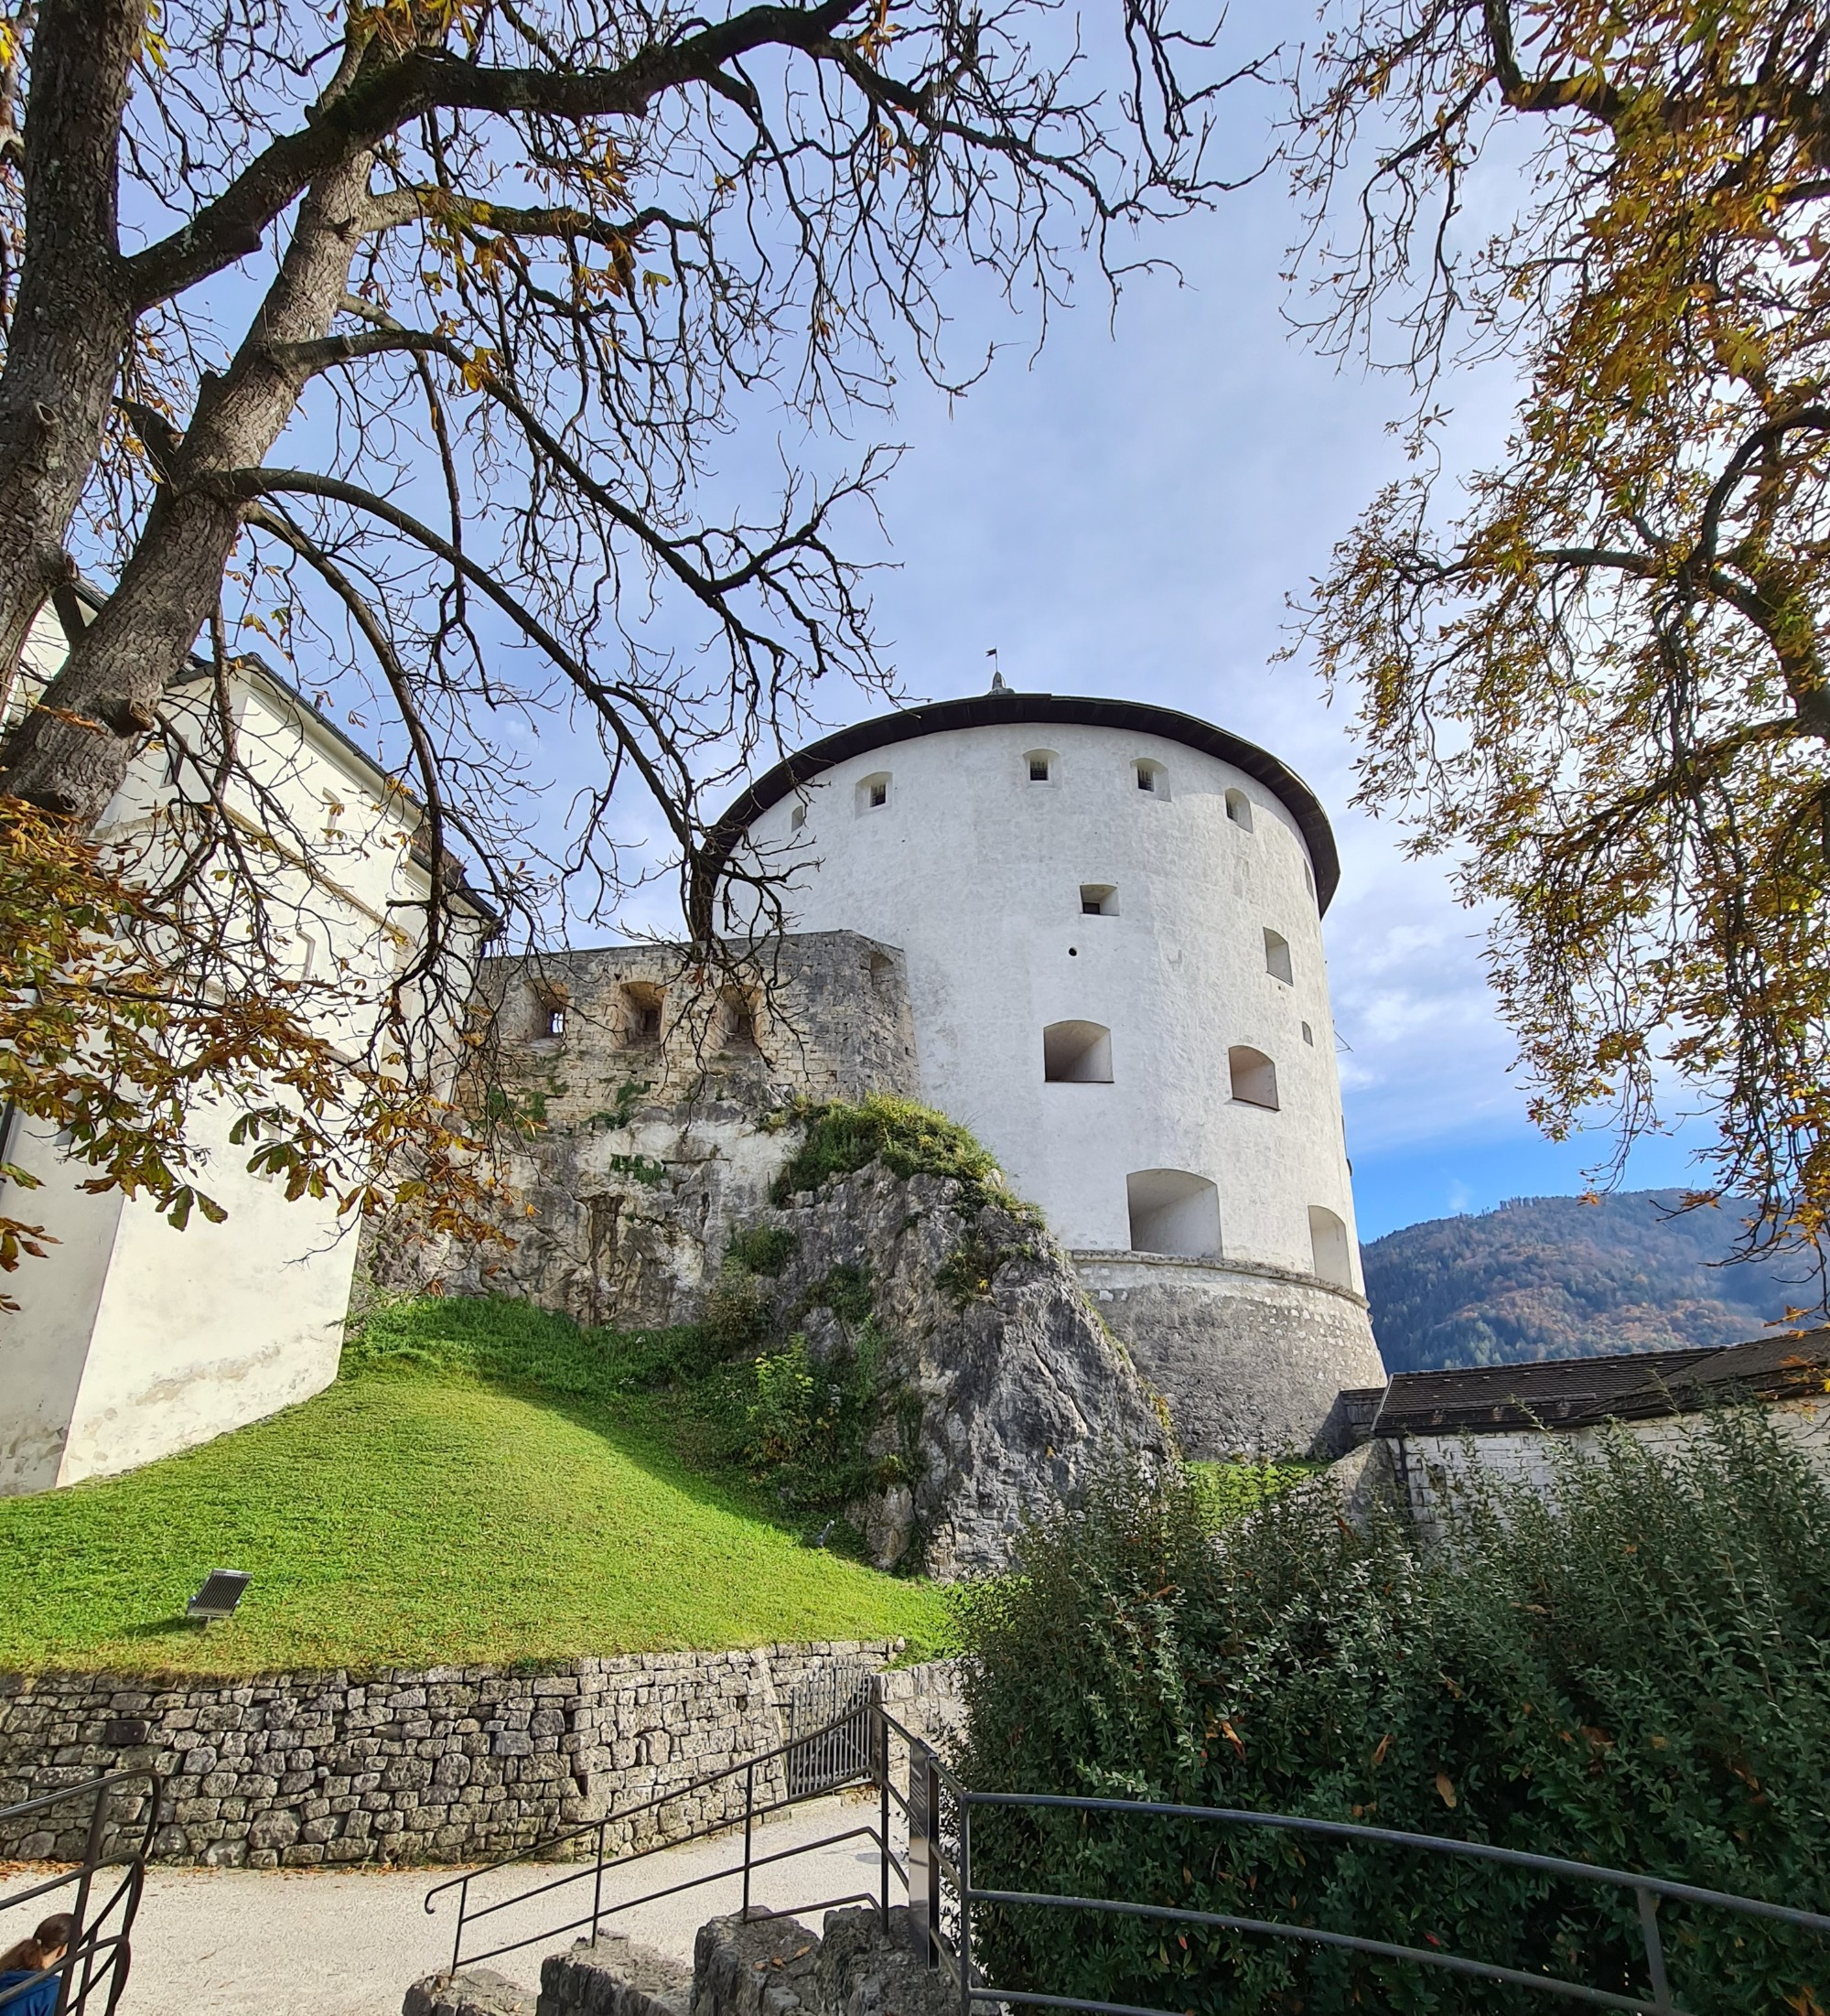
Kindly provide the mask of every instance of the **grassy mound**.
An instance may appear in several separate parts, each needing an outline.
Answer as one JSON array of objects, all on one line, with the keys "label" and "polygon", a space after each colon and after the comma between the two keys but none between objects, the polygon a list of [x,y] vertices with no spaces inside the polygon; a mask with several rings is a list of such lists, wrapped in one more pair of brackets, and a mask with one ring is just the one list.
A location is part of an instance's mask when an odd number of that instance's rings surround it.
[{"label": "grassy mound", "polygon": [[[690,1434],[648,1388],[701,1344],[692,1331],[606,1338],[517,1304],[451,1300],[381,1312],[347,1351],[344,1378],[328,1392],[275,1418],[119,1478],[0,1504],[0,1667],[245,1672],[286,1668],[554,1661],[575,1655],[898,1634],[928,1650],[944,1634],[941,1596],[802,1544],[740,1480],[704,1473]],[[239,1616],[208,1633],[182,1622],[184,1601],[211,1567],[244,1569],[255,1578]]]}]

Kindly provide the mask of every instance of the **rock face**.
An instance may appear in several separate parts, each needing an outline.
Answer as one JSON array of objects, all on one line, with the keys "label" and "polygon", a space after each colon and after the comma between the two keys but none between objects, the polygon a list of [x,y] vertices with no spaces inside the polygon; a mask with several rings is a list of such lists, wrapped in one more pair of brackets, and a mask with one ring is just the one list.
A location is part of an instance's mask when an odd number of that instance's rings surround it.
[{"label": "rock face", "polygon": [[822,1937],[797,1919],[756,1907],[747,1920],[738,1914],[712,1920],[699,1929],[692,1968],[625,1937],[604,1934],[543,1960],[538,1999],[488,1968],[430,1976],[406,1991],[403,2016],[950,2016],[958,2004],[941,1973],[928,1968],[913,1953],[908,1908],[897,1906],[883,1918],[872,1908],[828,1912]]},{"label": "rock face", "polygon": [[[1071,1492],[1103,1454],[1124,1450],[1160,1461],[1172,1450],[1159,1400],[1090,1303],[1065,1253],[1043,1229],[1015,1209],[994,1202],[976,1206],[956,1180],[921,1175],[899,1179],[877,1163],[760,1215],[756,1225],[786,1233],[792,1250],[768,1289],[777,1327],[804,1334],[810,1356],[825,1363],[857,1349],[863,1321],[872,1324],[885,1399],[866,1451],[878,1464],[880,1481],[847,1511],[880,1568],[916,1566],[940,1578],[1001,1569],[1022,1519]],[[834,1272],[868,1288],[868,1316],[857,1298],[844,1316],[829,1306]]]},{"label": "rock face", "polygon": [[580,1941],[567,1952],[549,1956],[542,1962],[542,1989],[533,2016],[690,2016],[693,2003],[693,1970],[656,1949],[621,1935],[600,1931],[594,1941]]},{"label": "rock face", "polygon": [[[715,1317],[725,1288],[754,1306],[744,1343],[769,1355],[799,1349],[822,1368],[870,1360],[871,1418],[845,1513],[878,1566],[950,1577],[1001,1569],[1022,1520],[1071,1493],[1102,1454],[1124,1450],[1163,1461],[1174,1447],[1166,1407],[1091,1302],[1066,1253],[987,1176],[970,1180],[867,1166],[776,1204],[777,1184],[820,1114],[906,1094],[914,1066],[900,955],[847,933],[782,941],[780,990],[733,1004],[705,976],[656,966],[654,952],[580,953],[533,970],[523,962],[496,962],[483,993],[500,1036],[489,1094],[503,1111],[534,1120],[504,1131],[514,1244],[507,1250],[416,1249],[406,1272],[372,1243],[369,1273],[382,1286],[522,1296],[591,1327],[662,1328]],[[953,1128],[975,1169],[991,1159]],[[782,1249],[759,1267],[759,1241]]]}]

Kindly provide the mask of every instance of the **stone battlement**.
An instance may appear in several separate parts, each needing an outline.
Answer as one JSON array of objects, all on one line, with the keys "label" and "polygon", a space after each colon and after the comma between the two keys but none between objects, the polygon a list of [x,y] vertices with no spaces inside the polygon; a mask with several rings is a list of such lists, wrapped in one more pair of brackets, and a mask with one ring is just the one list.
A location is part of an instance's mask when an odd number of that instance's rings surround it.
[{"label": "stone battlement", "polygon": [[485,1034],[472,1094],[553,1129],[612,1124],[642,1106],[727,1103],[748,1107],[789,1096],[856,1099],[871,1091],[915,1091],[914,1037],[900,951],[851,932],[782,935],[738,948],[736,960],[715,968],[685,944],[639,944],[489,959],[483,964],[472,1008],[473,1026]]}]

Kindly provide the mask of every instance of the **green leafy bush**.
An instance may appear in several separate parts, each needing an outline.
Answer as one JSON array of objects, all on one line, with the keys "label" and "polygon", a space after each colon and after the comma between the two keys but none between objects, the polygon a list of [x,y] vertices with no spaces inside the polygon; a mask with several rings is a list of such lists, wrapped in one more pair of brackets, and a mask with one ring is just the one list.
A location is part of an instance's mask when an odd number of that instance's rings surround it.
[{"label": "green leafy bush", "polygon": [[775,1326],[770,1299],[741,1267],[727,1261],[707,1293],[703,1319],[697,1328],[704,1333],[714,1358],[726,1359],[756,1349],[770,1339]]},{"label": "green leafy bush", "polygon": [[756,1482],[771,1484],[780,1504],[805,1514],[839,1514],[846,1503],[873,1483],[889,1482],[866,1452],[867,1441],[898,1396],[886,1387],[882,1372],[882,1339],[873,1320],[865,1320],[845,1350],[824,1362],[811,1355],[804,1335],[796,1333],[780,1353],[764,1353],[724,1371],[719,1406],[733,1452]]},{"label": "green leafy bush", "polygon": [[870,1318],[874,1306],[874,1293],[867,1266],[843,1263],[834,1266],[811,1294],[808,1307],[824,1307],[846,1324],[861,1324]]},{"label": "green leafy bush", "polygon": [[[1830,1836],[1821,1763],[1830,1743],[1830,1495],[1802,1457],[1758,1415],[1708,1421],[1663,1454],[1619,1432],[1588,1460],[1566,1453],[1545,1499],[1490,1487],[1461,1497],[1432,1546],[1389,1518],[1363,1536],[1346,1528],[1325,1489],[1276,1495],[1217,1539],[1210,1485],[1182,1475],[1148,1484],[1116,1471],[1025,1541],[1016,1574],[972,1590],[961,1603],[971,1722],[965,1775],[979,1787],[1144,1797],[1344,1819],[1573,1857],[1822,1911],[1830,1909]],[[1631,1894],[1379,1844],[1340,1844],[1220,1824],[981,1808],[974,1818],[974,1879],[984,1886],[1115,1897],[1297,1923],[1448,1950],[1632,1996],[1647,1989]],[[993,1981],[1178,2011],[1536,2010],[1545,1998],[1265,1937],[1007,1907],[985,1913],[976,1927]],[[1779,1926],[1669,1903],[1659,1913],[1675,2000],[1698,2013],[1830,2007],[1830,1948]]]},{"label": "green leafy bush", "polygon": [[747,1273],[770,1278],[779,1277],[796,1249],[797,1236],[791,1229],[779,1226],[757,1226],[736,1235],[729,1244],[727,1258]]},{"label": "green leafy bush", "polygon": [[[806,1127],[805,1138],[776,1180],[772,1196],[779,1206],[797,1193],[814,1191],[834,1175],[850,1173],[878,1160],[900,1179],[923,1174],[957,1180],[963,1187],[963,1202],[970,1211],[979,1208],[996,1191],[997,1167],[994,1158],[965,1128],[914,1101],[886,1094],[871,1094],[856,1104],[838,1102],[805,1106],[796,1114]],[[1013,1201],[997,1191],[996,1200],[1011,1208]]]}]

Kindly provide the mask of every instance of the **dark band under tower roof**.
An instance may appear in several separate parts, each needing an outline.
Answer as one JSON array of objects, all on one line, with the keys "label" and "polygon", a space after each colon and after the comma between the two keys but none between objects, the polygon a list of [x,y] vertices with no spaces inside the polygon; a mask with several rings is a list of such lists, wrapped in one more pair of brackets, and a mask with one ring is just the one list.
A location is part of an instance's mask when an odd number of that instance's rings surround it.
[{"label": "dark band under tower roof", "polygon": [[1267,788],[1296,819],[1307,846],[1316,879],[1318,906],[1324,914],[1340,881],[1339,857],[1329,820],[1314,792],[1287,766],[1254,744],[1190,715],[1137,701],[996,690],[989,693],[920,706],[855,724],[805,746],[774,766],[729,805],[709,833],[702,870],[706,884],[716,884],[729,854],[758,817],[797,789],[853,758],[871,750],[942,732],[993,725],[1058,723],[1127,730],[1179,743],[1231,764]]}]

